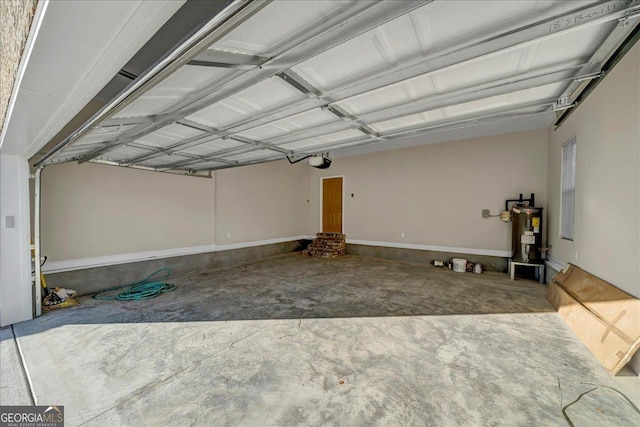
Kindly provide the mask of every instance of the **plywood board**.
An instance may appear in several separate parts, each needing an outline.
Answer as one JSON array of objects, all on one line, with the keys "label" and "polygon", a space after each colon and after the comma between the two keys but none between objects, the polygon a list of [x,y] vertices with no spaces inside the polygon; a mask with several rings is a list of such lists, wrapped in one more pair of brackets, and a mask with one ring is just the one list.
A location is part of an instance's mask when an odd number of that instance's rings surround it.
[{"label": "plywood board", "polygon": [[547,298],[577,335],[606,369],[613,375],[617,374],[631,358],[640,346],[640,301],[610,284],[571,264],[568,269],[555,276],[548,287]]}]

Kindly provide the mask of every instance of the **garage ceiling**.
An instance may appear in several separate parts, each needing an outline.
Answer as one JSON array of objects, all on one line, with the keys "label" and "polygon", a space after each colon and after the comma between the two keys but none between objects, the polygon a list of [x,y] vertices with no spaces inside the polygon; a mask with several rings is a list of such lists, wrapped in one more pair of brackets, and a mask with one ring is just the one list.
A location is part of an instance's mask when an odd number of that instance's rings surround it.
[{"label": "garage ceiling", "polygon": [[319,1],[234,2],[134,82],[129,88],[38,162],[45,165],[69,161],[92,162],[175,173],[202,174],[218,169],[288,158],[295,160],[309,155],[369,144],[393,146],[395,140],[430,132],[569,108],[590,79],[599,78],[605,61],[639,22],[640,0],[592,1]]}]

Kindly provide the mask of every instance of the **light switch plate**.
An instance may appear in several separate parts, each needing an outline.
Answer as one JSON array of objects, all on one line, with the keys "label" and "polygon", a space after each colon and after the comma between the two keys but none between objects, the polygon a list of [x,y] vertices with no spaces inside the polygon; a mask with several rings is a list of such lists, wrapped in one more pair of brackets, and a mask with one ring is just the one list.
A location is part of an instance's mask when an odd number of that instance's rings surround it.
[{"label": "light switch plate", "polygon": [[14,228],[15,226],[15,217],[13,216],[5,216],[5,224],[6,228]]}]

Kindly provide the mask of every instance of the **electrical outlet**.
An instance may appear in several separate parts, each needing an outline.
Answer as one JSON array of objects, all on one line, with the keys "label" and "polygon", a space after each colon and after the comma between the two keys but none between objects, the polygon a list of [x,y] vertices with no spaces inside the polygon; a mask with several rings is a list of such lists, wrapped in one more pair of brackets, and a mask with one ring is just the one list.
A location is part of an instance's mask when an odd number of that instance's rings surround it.
[{"label": "electrical outlet", "polygon": [[483,218],[487,218],[490,217],[490,210],[488,209],[483,209],[482,212],[482,216]]},{"label": "electrical outlet", "polygon": [[231,238],[231,233],[227,233],[227,238]]},{"label": "electrical outlet", "polygon": [[405,233],[403,233],[405,232],[401,233],[401,237],[404,238],[405,237]]}]

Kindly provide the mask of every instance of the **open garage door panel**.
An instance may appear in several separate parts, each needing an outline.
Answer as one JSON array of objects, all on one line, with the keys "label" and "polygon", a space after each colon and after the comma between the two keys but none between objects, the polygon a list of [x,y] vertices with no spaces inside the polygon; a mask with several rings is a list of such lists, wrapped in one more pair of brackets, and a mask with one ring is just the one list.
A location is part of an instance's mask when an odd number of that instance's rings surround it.
[{"label": "open garage door panel", "polygon": [[432,1],[309,1],[235,2],[138,79],[116,99],[39,161],[38,165],[72,161],[90,162],[176,173],[205,174],[212,170],[303,156],[370,144],[393,145],[395,139],[515,118],[547,117],[550,125],[556,112],[570,107],[587,82],[601,76],[604,63],[637,26],[640,1],[616,0],[604,2],[526,1]]}]

